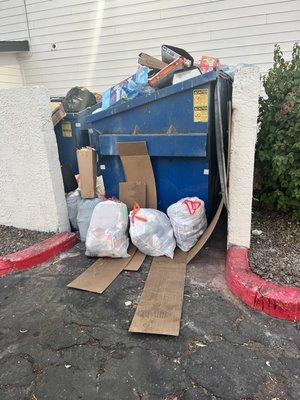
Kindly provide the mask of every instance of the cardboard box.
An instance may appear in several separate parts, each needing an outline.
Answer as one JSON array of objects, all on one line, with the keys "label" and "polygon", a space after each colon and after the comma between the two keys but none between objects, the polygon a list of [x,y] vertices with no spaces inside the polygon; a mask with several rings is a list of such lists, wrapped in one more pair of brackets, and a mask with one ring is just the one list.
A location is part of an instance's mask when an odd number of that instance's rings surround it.
[{"label": "cardboard box", "polygon": [[60,122],[66,115],[65,111],[61,103],[55,102],[51,102],[52,114],[52,121],[54,126],[56,126],[58,122]]},{"label": "cardboard box", "polygon": [[202,56],[200,60],[199,67],[200,70],[202,74],[212,71],[220,67],[220,63],[219,59],[214,57],[208,56]]},{"label": "cardboard box", "polygon": [[119,153],[123,167],[126,182],[144,182],[146,185],[146,207],[156,209],[157,207],[157,200],[156,185],[151,160],[147,150],[146,142],[118,142],[118,147]]},{"label": "cardboard box", "polygon": [[77,157],[79,172],[79,185],[81,193],[81,198],[92,198],[96,197],[96,190],[97,168],[97,155],[96,150],[90,147],[85,147],[77,150]]},{"label": "cardboard box", "polygon": [[148,80],[149,85],[155,88],[162,88],[172,83],[173,77],[175,71],[184,69],[185,65],[185,61],[183,57],[179,57],[171,63],[164,68],[162,69]]}]

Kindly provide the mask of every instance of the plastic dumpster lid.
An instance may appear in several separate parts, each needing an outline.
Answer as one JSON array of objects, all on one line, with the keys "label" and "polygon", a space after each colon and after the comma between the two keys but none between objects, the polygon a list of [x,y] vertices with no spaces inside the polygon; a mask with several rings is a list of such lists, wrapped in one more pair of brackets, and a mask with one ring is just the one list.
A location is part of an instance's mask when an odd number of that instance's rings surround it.
[{"label": "plastic dumpster lid", "polygon": [[121,112],[129,110],[138,106],[140,106],[165,97],[170,96],[181,91],[192,89],[192,88],[207,84],[213,81],[215,81],[219,74],[219,71],[214,71],[180,82],[159,90],[153,93],[139,96],[131,100],[121,103],[115,105],[107,109],[94,114],[91,113],[96,109],[99,108],[99,104],[90,108],[87,110],[85,110],[85,115],[82,115],[84,122],[89,123],[96,121]]}]

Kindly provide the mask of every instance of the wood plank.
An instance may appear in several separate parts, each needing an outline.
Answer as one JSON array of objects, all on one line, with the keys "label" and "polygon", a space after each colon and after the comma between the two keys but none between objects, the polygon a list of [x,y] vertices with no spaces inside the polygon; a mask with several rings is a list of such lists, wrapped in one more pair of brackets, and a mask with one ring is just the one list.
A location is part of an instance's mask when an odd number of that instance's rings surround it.
[{"label": "wood plank", "polygon": [[143,263],[146,257],[146,255],[138,250],[137,250],[131,260],[124,269],[124,270],[129,271],[138,271]]},{"label": "wood plank", "polygon": [[131,332],[179,336],[183,299],[186,270],[186,254],[180,251],[176,251],[175,255],[173,260],[167,257],[154,257],[142,294],[129,330]]},{"label": "wood plank", "polygon": [[100,258],[85,271],[74,280],[66,286],[66,287],[82,290],[96,293],[100,294],[104,292],[107,288],[113,281],[122,271],[128,264],[132,259],[136,251],[135,247],[131,245],[129,249],[130,257],[126,258],[115,259],[109,258]]}]

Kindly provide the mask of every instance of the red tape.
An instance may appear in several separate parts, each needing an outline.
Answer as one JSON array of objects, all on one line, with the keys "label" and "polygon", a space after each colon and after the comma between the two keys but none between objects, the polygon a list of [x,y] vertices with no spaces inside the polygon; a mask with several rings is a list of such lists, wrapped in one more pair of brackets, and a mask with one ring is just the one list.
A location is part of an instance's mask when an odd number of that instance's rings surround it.
[{"label": "red tape", "polygon": [[202,202],[198,201],[186,200],[188,199],[184,200],[182,204],[185,204],[187,206],[188,210],[191,215],[194,215],[198,208],[200,207],[201,203]]}]

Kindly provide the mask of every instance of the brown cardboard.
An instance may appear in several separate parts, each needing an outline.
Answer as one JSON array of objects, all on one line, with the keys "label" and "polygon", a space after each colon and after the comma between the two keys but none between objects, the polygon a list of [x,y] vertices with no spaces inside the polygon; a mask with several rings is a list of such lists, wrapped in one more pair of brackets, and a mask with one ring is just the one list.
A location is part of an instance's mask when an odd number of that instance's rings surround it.
[{"label": "brown cardboard", "polygon": [[119,185],[119,200],[127,205],[128,211],[132,210],[134,204],[137,203],[143,208],[146,207],[146,183],[144,182],[120,182]]},{"label": "brown cardboard", "polygon": [[150,157],[148,153],[146,143],[144,142],[119,142],[118,145],[119,153],[122,163],[126,180],[128,182],[146,182],[146,206],[150,208],[157,209],[157,202],[156,187],[155,180]]},{"label": "brown cardboard", "polygon": [[138,271],[143,263],[146,257],[146,255],[138,250],[137,250],[131,260],[124,269],[124,270],[129,271]]},{"label": "brown cardboard", "polygon": [[135,253],[136,249],[132,244],[128,251],[131,257],[125,258],[116,259],[108,258],[100,258],[86,270],[74,280],[66,286],[66,287],[102,294],[105,290],[122,271],[131,260]]},{"label": "brown cardboard", "polygon": [[56,126],[66,115],[65,111],[61,103],[57,102],[51,102],[52,116],[53,127],[54,126]]},{"label": "brown cardboard", "polygon": [[187,263],[188,263],[198,254],[201,249],[205,244],[211,235],[216,226],[217,223],[219,219],[223,208],[224,202],[223,196],[215,215],[210,224],[205,231],[198,241],[187,254]]},{"label": "brown cardboard", "polygon": [[179,336],[183,299],[186,270],[186,254],[177,249],[173,260],[167,257],[155,257],[153,261],[138,305],[133,319],[129,329],[130,332],[166,335]]},{"label": "brown cardboard", "polygon": [[81,198],[94,198],[96,195],[96,183],[97,155],[96,150],[90,147],[85,147],[77,150],[77,158],[80,178],[79,181],[79,185],[81,193]]}]

